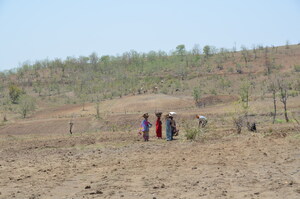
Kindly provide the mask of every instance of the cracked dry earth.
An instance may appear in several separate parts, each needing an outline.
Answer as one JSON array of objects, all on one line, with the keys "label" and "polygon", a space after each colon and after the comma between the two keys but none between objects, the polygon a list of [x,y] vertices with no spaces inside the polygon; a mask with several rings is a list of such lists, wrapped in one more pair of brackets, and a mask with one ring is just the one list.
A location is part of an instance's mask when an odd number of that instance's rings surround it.
[{"label": "cracked dry earth", "polygon": [[99,132],[71,136],[65,135],[38,136],[34,135],[0,135],[0,199],[7,199],[13,198],[20,199],[66,199],[99,198],[128,198],[133,199],[138,198],[153,199],[184,198],[188,199],[195,198],[276,198],[280,199],[285,198],[293,199],[300,198],[300,139],[293,137],[278,138],[264,137],[258,134],[243,134],[238,136],[234,135],[217,140],[204,142],[193,142],[187,141],[182,138],[169,142],[151,137],[150,142],[143,142],[129,133],[121,132]]}]

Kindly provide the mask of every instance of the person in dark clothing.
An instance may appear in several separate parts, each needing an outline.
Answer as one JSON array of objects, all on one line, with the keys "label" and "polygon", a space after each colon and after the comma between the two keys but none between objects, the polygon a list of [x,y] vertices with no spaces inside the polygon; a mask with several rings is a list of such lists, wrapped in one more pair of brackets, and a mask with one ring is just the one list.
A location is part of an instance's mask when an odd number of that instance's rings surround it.
[{"label": "person in dark clothing", "polygon": [[171,121],[170,122],[171,126],[172,138],[173,140],[173,136],[177,136],[178,135],[178,131],[179,131],[176,127],[176,123],[172,115],[170,117]]}]

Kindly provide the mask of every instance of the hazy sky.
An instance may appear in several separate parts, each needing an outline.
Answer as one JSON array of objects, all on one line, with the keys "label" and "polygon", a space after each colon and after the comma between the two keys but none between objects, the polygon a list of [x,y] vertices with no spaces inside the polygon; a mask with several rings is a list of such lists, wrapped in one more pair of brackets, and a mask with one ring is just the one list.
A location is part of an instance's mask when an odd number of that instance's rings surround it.
[{"label": "hazy sky", "polygon": [[132,49],[141,52],[145,52],[162,50],[168,52],[180,44],[184,44],[189,51],[195,44],[199,44],[201,48],[205,45],[212,45],[218,48],[224,47],[231,49],[235,44],[238,50],[242,44],[251,49],[255,45],[285,45],[287,41],[291,44],[300,43],[300,0],[0,0],[0,71],[19,67],[25,60],[33,63],[37,60],[60,58],[64,59],[68,56],[87,56],[95,51],[99,56],[106,55],[119,55]]}]

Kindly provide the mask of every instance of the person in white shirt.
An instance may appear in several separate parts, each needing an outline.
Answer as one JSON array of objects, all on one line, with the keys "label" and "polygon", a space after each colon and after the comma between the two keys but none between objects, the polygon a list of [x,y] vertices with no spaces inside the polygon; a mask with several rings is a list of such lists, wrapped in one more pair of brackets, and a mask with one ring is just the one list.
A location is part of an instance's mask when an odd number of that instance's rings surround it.
[{"label": "person in white shirt", "polygon": [[205,127],[208,121],[206,117],[201,115],[196,115],[196,117],[199,121],[199,126],[198,124],[199,129],[201,126],[202,128]]}]

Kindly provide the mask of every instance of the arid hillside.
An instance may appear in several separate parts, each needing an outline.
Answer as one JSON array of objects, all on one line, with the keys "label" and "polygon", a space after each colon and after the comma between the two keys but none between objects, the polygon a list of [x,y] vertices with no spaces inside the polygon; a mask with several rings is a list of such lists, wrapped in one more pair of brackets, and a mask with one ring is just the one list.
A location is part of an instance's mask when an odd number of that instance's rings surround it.
[{"label": "arid hillside", "polygon": [[[99,57],[98,61],[93,63],[88,59],[76,58],[64,60],[44,61],[24,66],[13,73],[1,73],[0,152],[0,199],[30,199],[135,198],[167,199],[172,198],[259,198],[276,199],[287,198],[295,199],[300,197],[300,95],[300,45],[277,47],[259,47],[238,52],[223,50],[209,54],[194,54],[188,51],[182,56],[175,52],[171,55],[163,54],[147,55],[127,54],[122,57]],[[168,143],[165,139],[165,118],[162,119],[163,131],[163,139],[157,139],[155,133],[156,111],[167,115],[170,111],[176,112],[175,119],[180,134]],[[142,117],[145,112],[150,114],[149,121],[154,125],[150,130],[150,142],[144,142],[138,132]],[[203,128],[199,128],[196,113],[208,117],[208,124]],[[256,131],[249,131],[247,124],[256,124]]]}]

